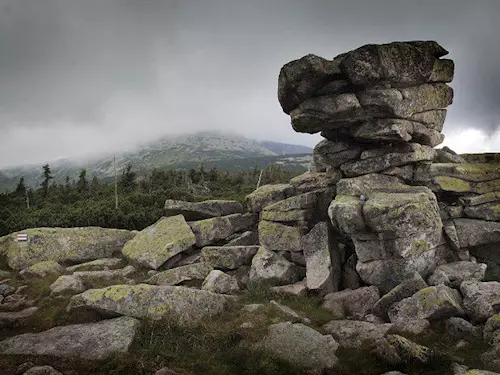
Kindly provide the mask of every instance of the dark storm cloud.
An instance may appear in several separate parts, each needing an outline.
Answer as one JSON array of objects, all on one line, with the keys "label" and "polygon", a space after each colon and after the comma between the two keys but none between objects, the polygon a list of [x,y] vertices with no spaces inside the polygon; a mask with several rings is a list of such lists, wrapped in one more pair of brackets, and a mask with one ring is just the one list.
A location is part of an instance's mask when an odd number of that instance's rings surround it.
[{"label": "dark storm cloud", "polygon": [[499,125],[500,77],[497,71],[500,61],[498,44],[500,4],[497,0],[480,0],[472,2],[463,0],[344,0],[260,0],[246,1],[224,0],[0,0],[0,165],[54,158],[124,147],[168,133],[206,129],[232,130],[251,137],[313,144],[317,138],[293,133],[288,117],[282,113],[276,98],[277,74],[284,63],[309,53],[330,57],[365,44],[398,40],[435,39],[448,49],[457,66],[455,82],[456,96],[445,129],[447,135],[460,128],[477,128],[492,132]]}]

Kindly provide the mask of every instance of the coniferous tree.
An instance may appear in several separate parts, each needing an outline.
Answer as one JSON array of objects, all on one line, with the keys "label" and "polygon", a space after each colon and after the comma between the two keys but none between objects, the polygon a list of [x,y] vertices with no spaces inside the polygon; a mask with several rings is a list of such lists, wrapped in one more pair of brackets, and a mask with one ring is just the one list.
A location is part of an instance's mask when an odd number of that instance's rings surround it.
[{"label": "coniferous tree", "polygon": [[80,194],[88,192],[87,169],[81,169],[77,183],[77,190]]},{"label": "coniferous tree", "polygon": [[42,194],[44,198],[48,198],[50,180],[53,179],[52,173],[49,164],[47,164],[42,167],[43,169],[43,180],[41,184]]},{"label": "coniferous tree", "polygon": [[120,185],[122,189],[126,192],[131,192],[135,191],[137,185],[136,178],[136,173],[132,171],[132,165],[129,163],[126,168],[123,172],[121,177],[120,180]]},{"label": "coniferous tree", "polygon": [[26,194],[26,189],[24,177],[21,177],[19,181],[15,191],[16,195],[21,196],[25,196]]}]

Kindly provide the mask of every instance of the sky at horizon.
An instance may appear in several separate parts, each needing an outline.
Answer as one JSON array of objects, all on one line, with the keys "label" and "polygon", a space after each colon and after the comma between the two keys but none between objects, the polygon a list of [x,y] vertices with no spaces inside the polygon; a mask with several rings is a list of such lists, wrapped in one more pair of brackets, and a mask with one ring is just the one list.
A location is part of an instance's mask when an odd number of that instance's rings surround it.
[{"label": "sky at horizon", "polygon": [[0,0],[0,166],[34,163],[124,149],[168,135],[208,130],[231,131],[253,139],[313,146],[322,138],[293,132],[288,116],[281,111],[276,94],[279,69],[286,63],[310,53],[329,58],[368,43],[385,43],[397,40],[437,40],[450,54],[456,65],[455,78],[451,85],[455,91],[454,104],[450,107],[444,130],[445,144],[460,153],[500,151],[500,73],[500,50],[498,46],[500,4],[499,0],[419,0],[348,0],[276,0],[270,1],[196,0]]}]

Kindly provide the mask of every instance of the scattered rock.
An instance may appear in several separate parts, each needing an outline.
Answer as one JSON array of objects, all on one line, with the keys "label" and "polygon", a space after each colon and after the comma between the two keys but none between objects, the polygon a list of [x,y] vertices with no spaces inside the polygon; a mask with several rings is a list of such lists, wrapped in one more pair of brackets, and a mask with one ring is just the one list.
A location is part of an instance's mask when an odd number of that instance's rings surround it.
[{"label": "scattered rock", "polygon": [[214,268],[224,270],[233,270],[245,265],[250,265],[260,246],[224,246],[222,247],[204,247],[202,250],[202,254],[204,261],[211,265]]},{"label": "scattered rock", "polygon": [[110,269],[114,269],[124,267],[126,263],[124,259],[120,258],[103,258],[101,259],[97,259],[93,261],[88,262],[74,265],[66,268],[67,272],[88,271],[100,271]]},{"label": "scattered rock", "polygon": [[65,272],[65,268],[58,263],[54,261],[44,261],[35,264],[27,268],[20,271],[20,276],[24,279],[41,278],[49,276],[55,276],[53,275],[59,276]]},{"label": "scattered rock", "polygon": [[96,323],[81,324],[56,327],[44,332],[23,334],[9,338],[0,342],[0,353],[10,355],[48,356],[59,357],[81,358],[89,360],[100,360],[116,353],[127,353],[139,328],[139,321],[129,317],[121,317],[114,319],[106,320]]},{"label": "scattered rock", "polygon": [[464,297],[463,302],[464,308],[469,318],[474,322],[481,322],[486,320],[498,312],[500,304],[500,282],[484,282],[474,281],[465,281],[461,284],[460,289],[461,292]]},{"label": "scattered rock", "polygon": [[428,281],[430,285],[440,285],[440,284],[456,288],[460,287],[461,283],[466,280],[476,280],[480,281],[484,278],[487,266],[481,263],[475,263],[464,261],[442,265],[437,268],[431,276]]},{"label": "scattered rock", "polygon": [[219,270],[212,270],[208,275],[203,282],[201,289],[216,293],[225,294],[234,294],[240,291],[238,283],[235,277],[229,275]]},{"label": "scattered rock", "polygon": [[21,311],[15,312],[0,312],[0,327],[2,328],[15,326],[17,327],[26,325],[30,317],[31,317],[38,311],[38,307],[30,307]]},{"label": "scattered rock", "polygon": [[304,278],[305,274],[305,270],[288,261],[283,257],[273,252],[261,247],[253,259],[250,274],[250,282],[266,282],[264,281],[274,282],[280,285],[285,285],[294,283]]},{"label": "scattered rock", "polygon": [[208,263],[202,262],[175,268],[160,272],[154,275],[145,281],[145,283],[166,286],[179,285],[185,283],[196,283],[201,284],[213,269]]},{"label": "scattered rock", "polygon": [[348,348],[358,348],[368,343],[372,344],[386,335],[393,325],[389,324],[375,324],[363,321],[347,320],[333,320],[322,327],[325,332],[332,335],[337,340],[341,346]]},{"label": "scattered rock", "polygon": [[354,290],[345,290],[329,294],[324,297],[323,307],[333,311],[339,308],[335,305],[342,304],[347,315],[361,318],[371,311],[376,302],[381,298],[377,287],[373,286],[368,287],[364,287]]},{"label": "scattered rock", "polygon": [[301,241],[302,237],[306,232],[308,228],[300,227],[290,226],[265,220],[261,220],[259,224],[259,240],[261,245],[273,251],[302,251],[302,245]]},{"label": "scattered rock", "polygon": [[288,322],[270,325],[266,337],[256,346],[264,348],[281,358],[294,364],[301,367],[319,370],[332,368],[338,363],[338,359],[335,354],[339,345],[330,335],[323,335],[311,328],[300,323],[294,324]]},{"label": "scattered rock", "polygon": [[445,327],[447,334],[458,339],[473,340],[482,340],[482,333],[481,328],[473,325],[469,322],[462,318],[456,317],[452,317],[447,319],[445,323]]},{"label": "scattered rock", "polygon": [[285,285],[281,286],[271,287],[270,290],[276,293],[281,294],[296,295],[294,296],[304,297],[308,294],[307,293],[308,290],[306,285],[306,281],[302,281],[289,285]]},{"label": "scattered rock", "polygon": [[86,290],[86,289],[82,281],[78,277],[71,275],[63,275],[58,278],[54,283],[52,283],[50,287],[51,291],[51,295],[55,296],[62,295],[74,295],[82,292]]},{"label": "scattered rock", "polygon": [[226,239],[236,232],[247,230],[253,226],[255,221],[255,216],[252,214],[234,214],[226,216],[191,222],[189,224],[196,238],[196,246],[203,247],[217,242],[218,241]]},{"label": "scattered rock", "polygon": [[226,216],[239,213],[243,213],[243,206],[238,201],[224,200],[210,200],[199,202],[190,202],[174,200],[166,200],[165,205],[165,213],[167,217],[171,216],[182,215],[186,220],[190,221],[201,220],[215,217]]},{"label": "scattered rock", "polygon": [[163,218],[152,225],[139,232],[136,237],[127,243],[123,248],[122,253],[130,261],[151,269],[157,269],[168,260],[174,256],[189,249],[196,241],[194,234],[182,215],[178,215],[173,217]]}]

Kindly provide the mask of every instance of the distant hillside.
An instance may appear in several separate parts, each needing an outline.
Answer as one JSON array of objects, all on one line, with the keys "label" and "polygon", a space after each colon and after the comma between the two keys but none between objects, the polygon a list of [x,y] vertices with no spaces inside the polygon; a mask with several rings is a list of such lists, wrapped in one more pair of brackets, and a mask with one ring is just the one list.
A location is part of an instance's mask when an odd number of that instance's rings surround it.
[{"label": "distant hillside", "polygon": [[[197,167],[202,163],[208,168],[215,166],[220,169],[235,171],[253,168],[261,168],[273,163],[277,163],[288,169],[300,172],[306,170],[309,162],[312,149],[308,147],[267,141],[260,142],[237,135],[214,132],[202,132],[193,134],[171,137],[165,137],[157,141],[142,145],[134,150],[116,154],[116,165],[119,172],[130,162],[134,170],[143,175],[154,169],[187,168]],[[87,161],[67,159],[49,162],[55,182],[62,183],[67,176],[76,180],[80,169],[86,168],[89,176],[95,175],[104,179],[114,177],[113,155],[91,157]],[[20,177],[24,175],[27,185],[34,186],[40,184],[42,171],[41,164],[11,168],[0,171],[0,190],[11,189],[16,185]],[[310,154],[302,157],[295,156],[282,157],[293,154]]]}]

